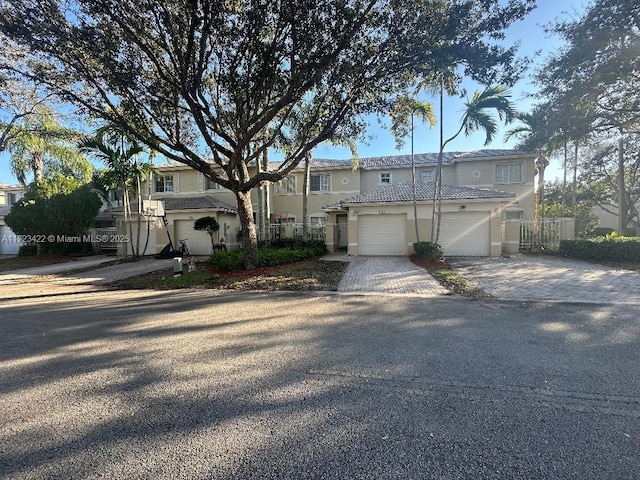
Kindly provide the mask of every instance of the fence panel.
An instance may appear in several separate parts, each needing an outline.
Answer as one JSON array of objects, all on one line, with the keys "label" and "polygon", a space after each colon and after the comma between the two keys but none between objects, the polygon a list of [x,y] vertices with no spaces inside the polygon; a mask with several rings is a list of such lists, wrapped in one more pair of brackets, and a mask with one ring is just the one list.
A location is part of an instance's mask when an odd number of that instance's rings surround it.
[{"label": "fence panel", "polygon": [[558,219],[540,219],[536,220],[520,220],[520,242],[519,247],[520,251],[530,250],[535,248],[554,249],[559,248],[561,237],[561,221]]}]

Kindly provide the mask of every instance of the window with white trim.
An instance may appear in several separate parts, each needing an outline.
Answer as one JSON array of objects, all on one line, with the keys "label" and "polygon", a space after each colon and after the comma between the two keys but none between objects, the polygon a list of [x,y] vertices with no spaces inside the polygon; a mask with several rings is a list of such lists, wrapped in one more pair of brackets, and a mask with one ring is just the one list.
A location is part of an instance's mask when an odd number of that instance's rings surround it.
[{"label": "window with white trim", "polygon": [[157,193],[170,192],[174,192],[174,175],[159,175],[155,177],[155,192]]},{"label": "window with white trim", "polygon": [[206,190],[220,190],[224,188],[219,184],[210,179],[205,177],[205,180]]},{"label": "window with white trim", "polygon": [[292,193],[296,193],[296,176],[288,176],[276,182],[275,187],[275,193],[282,194]]},{"label": "window with white trim", "polygon": [[496,184],[505,184],[524,183],[524,178],[523,171],[524,171],[522,162],[515,163],[496,164]]},{"label": "window with white trim", "polygon": [[331,174],[311,174],[310,177],[310,192],[316,192],[331,191]]},{"label": "window with white trim", "polygon": [[435,182],[435,169],[431,168],[427,169],[422,169],[420,173],[420,180],[423,182]]},{"label": "window with white trim", "polygon": [[381,172],[379,175],[379,185],[391,185],[392,183],[392,174],[389,172]]},{"label": "window with white trim", "polygon": [[325,214],[312,214],[310,217],[310,223],[311,227],[318,227],[325,226],[327,222],[327,215]]},{"label": "window with white trim", "polygon": [[506,212],[505,218],[508,220],[520,220],[524,218],[524,212],[523,210],[515,209],[507,209]]}]

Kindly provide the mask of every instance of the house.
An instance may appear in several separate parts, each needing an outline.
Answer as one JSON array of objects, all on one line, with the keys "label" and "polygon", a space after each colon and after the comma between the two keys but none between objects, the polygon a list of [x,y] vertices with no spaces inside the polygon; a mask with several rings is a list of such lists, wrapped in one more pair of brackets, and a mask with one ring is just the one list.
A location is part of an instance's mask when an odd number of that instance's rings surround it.
[{"label": "house", "polygon": [[[310,226],[326,229],[326,243],[330,251],[345,249],[352,255],[391,254],[410,255],[415,237],[412,195],[407,196],[407,183],[412,181],[412,158],[408,155],[360,158],[356,169],[352,160],[333,160],[313,159],[310,167],[307,221]],[[499,255],[501,251],[500,225],[503,220],[533,218],[534,196],[535,155],[508,150],[480,150],[471,152],[450,152],[443,155],[443,197],[440,241],[446,254],[485,255]],[[212,250],[207,233],[193,231],[193,222],[201,216],[214,215],[221,226],[219,237],[231,248],[239,246],[237,235],[241,227],[235,211],[236,200],[233,193],[208,180],[200,173],[180,164],[159,165],[157,174],[142,187],[148,194],[148,200],[165,202],[167,226],[150,217],[146,220],[153,223],[151,244],[157,253],[167,244],[167,232],[174,241],[187,238],[191,253],[206,255]],[[303,223],[303,192],[304,168],[302,163],[283,180],[251,192],[256,223],[260,225],[259,212],[264,210],[268,225],[264,229]],[[413,159],[418,185],[418,219],[420,240],[429,240],[431,235],[432,184],[435,179],[438,153],[416,154]],[[125,233],[122,210],[111,212],[116,216],[119,233]],[[392,242],[393,248],[375,248]],[[183,203],[188,199],[192,199],[189,209]],[[266,198],[260,209],[259,198]],[[217,203],[204,203],[213,198]]]},{"label": "house", "polygon": [[25,187],[18,185],[10,185],[0,184],[0,255],[17,255],[22,242],[6,224],[4,219],[10,212],[13,205],[21,199],[25,192]]}]

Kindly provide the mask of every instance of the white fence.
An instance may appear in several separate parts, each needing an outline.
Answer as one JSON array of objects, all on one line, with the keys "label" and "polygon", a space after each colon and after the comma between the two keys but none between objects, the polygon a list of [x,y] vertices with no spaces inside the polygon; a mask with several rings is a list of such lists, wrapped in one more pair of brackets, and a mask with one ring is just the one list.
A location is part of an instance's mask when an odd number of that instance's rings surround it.
[{"label": "white fence", "polygon": [[521,220],[519,223],[519,251],[525,251],[540,248],[544,249],[555,250],[559,248],[560,240],[573,238],[575,221],[574,218],[549,218],[551,219]]},{"label": "white fence", "polygon": [[116,227],[93,228],[86,233],[91,237],[93,250],[99,252],[104,251],[108,251],[112,252],[117,250],[117,242],[115,241],[117,237]]},{"label": "white fence", "polygon": [[268,229],[266,235],[259,231],[257,231],[258,239],[267,243],[272,240],[283,238],[303,238],[307,240],[320,240],[324,241],[326,238],[326,226],[320,225],[308,226],[307,231],[305,232],[302,223],[273,223],[268,225]]}]

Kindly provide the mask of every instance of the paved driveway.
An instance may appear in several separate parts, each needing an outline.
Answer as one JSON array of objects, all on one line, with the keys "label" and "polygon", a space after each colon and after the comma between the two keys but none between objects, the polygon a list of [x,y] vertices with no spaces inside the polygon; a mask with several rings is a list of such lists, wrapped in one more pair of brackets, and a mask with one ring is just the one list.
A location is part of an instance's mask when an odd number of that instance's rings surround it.
[{"label": "paved driveway", "polygon": [[458,272],[487,293],[500,300],[534,301],[548,301],[576,303],[621,304],[640,304],[640,273],[603,266],[577,260],[535,255],[518,255],[510,258],[458,258],[448,259]]},{"label": "paved driveway", "polygon": [[289,293],[98,291],[0,303],[0,478],[7,480],[60,479],[193,479],[198,480],[399,479],[581,479],[640,479],[640,329],[637,306],[619,306],[476,302],[460,298],[385,297]]}]

